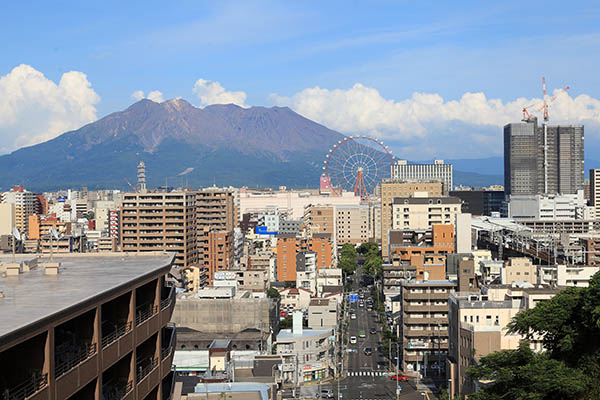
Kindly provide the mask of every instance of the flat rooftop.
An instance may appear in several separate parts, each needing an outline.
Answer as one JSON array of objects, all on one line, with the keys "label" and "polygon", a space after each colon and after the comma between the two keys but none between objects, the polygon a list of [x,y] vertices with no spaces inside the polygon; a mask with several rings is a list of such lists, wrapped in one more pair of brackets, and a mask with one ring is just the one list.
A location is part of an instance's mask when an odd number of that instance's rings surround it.
[{"label": "flat rooftop", "polygon": [[[52,262],[61,264],[58,275],[46,275],[43,264],[51,262],[48,254],[42,256],[33,254],[17,255],[16,262],[28,262],[37,259],[38,266],[17,276],[7,276],[3,271],[0,276],[0,291],[4,295],[0,299],[0,339],[13,332],[92,299],[101,294],[118,288],[146,275],[150,275],[170,265],[174,255],[160,252],[147,253],[100,253],[55,255]],[[13,262],[12,255],[1,254],[0,259],[0,270]]]}]

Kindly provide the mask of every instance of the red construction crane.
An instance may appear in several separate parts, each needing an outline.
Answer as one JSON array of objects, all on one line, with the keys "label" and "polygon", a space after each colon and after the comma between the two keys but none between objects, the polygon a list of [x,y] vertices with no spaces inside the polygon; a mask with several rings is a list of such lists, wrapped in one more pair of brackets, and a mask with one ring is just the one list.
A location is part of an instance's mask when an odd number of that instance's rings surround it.
[{"label": "red construction crane", "polygon": [[[522,109],[523,113],[523,121],[527,121],[532,118],[532,114],[537,112],[544,111],[544,121],[548,123],[548,109],[550,104],[556,100],[558,95],[555,95],[548,99],[546,91],[546,86],[545,77],[542,78],[543,95],[543,99],[542,103],[528,105]],[[561,92],[565,92],[570,89],[570,86],[566,86],[565,88],[561,89],[559,93]],[[529,110],[533,107],[536,109],[530,113]]]}]

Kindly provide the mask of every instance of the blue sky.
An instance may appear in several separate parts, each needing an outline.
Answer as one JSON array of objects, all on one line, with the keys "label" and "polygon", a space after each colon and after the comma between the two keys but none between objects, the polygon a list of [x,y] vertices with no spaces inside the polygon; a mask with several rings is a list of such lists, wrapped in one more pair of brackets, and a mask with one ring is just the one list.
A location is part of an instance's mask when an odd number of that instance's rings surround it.
[{"label": "blue sky", "polygon": [[[558,122],[585,123],[594,138],[600,124],[600,81],[597,70],[600,60],[600,6],[598,2],[515,2],[377,1],[345,1],[268,2],[264,1],[222,2],[179,1],[111,2],[11,2],[3,5],[0,27],[0,95],[11,110],[10,123],[0,123],[0,153],[55,136],[62,127],[70,129],[131,105],[135,91],[160,91],[159,100],[182,97],[199,106],[220,101],[213,96],[201,98],[194,86],[199,79],[218,83],[224,92],[243,92],[243,105],[287,105],[304,115],[344,133],[366,132],[383,138],[401,152],[422,151],[425,157],[437,155],[471,158],[498,154],[498,125],[520,120],[520,106],[541,96],[541,75],[547,76],[549,90],[571,85],[568,98],[556,102]],[[21,99],[37,95],[37,86],[27,83],[33,71],[10,75],[22,63],[58,86],[64,74],[74,70],[86,75],[72,77],[73,83],[60,90],[49,87],[42,92],[53,98],[49,105]],[[353,109],[375,109],[390,102],[394,105],[385,112],[396,116],[353,115]],[[415,102],[415,92],[441,97],[441,107],[428,107],[433,97]],[[482,93],[486,97],[474,106],[461,100],[465,93]],[[485,146],[451,146],[456,135]],[[502,102],[497,119],[489,116],[490,98]],[[25,121],[36,110],[45,107],[39,126]],[[426,106],[417,117],[414,107]],[[360,103],[370,96],[371,102],[365,106]],[[405,119],[414,119],[413,124],[403,124]]]}]

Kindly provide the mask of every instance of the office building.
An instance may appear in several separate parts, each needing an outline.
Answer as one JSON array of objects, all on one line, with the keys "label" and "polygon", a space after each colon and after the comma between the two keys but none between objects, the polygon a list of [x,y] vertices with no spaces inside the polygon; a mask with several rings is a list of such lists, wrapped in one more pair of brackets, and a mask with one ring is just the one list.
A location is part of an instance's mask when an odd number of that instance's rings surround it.
[{"label": "office building", "polygon": [[122,198],[122,205],[120,219],[120,229],[121,251],[126,252],[168,251],[177,253],[173,265],[181,268],[198,262],[195,242],[194,205],[196,197],[195,192],[179,191],[181,192],[157,193],[123,193]]},{"label": "office building", "polygon": [[307,228],[307,231],[311,233],[331,233],[333,238],[335,235],[336,226],[335,207],[331,205],[321,205],[317,206],[313,205],[308,205],[305,209],[303,217],[303,221]]},{"label": "office building", "polygon": [[547,126],[547,134],[544,133],[544,127],[537,124],[537,117],[526,122],[509,124],[504,127],[504,186],[506,195],[565,194],[573,194],[580,190],[584,189],[584,126]]},{"label": "office building", "polygon": [[381,235],[382,255],[385,262],[389,257],[389,248],[388,233],[393,225],[393,216],[392,209],[394,197],[407,198],[412,197],[419,192],[427,193],[427,196],[438,197],[442,197],[443,188],[443,184],[438,182],[410,183],[389,179],[384,179],[381,184]]},{"label": "office building", "polygon": [[594,219],[589,217],[587,202],[584,198],[583,194],[583,190],[579,190],[574,194],[551,194],[545,195],[541,194],[535,195],[511,195],[508,207],[508,217],[521,220],[565,220],[588,219]]},{"label": "office building", "polygon": [[174,378],[171,370],[175,344],[175,330],[169,324],[175,303],[175,288],[166,286],[166,277],[172,266],[173,256],[162,253],[127,255],[62,255],[50,261],[48,257],[18,257],[18,263],[13,263],[11,258],[2,260],[1,266],[5,271],[0,278],[0,291],[4,296],[0,302],[0,392],[5,399],[124,399],[169,398]]},{"label": "office building", "polygon": [[490,216],[495,212],[501,212],[503,200],[505,200],[504,191],[498,190],[455,190],[449,192],[449,196],[459,198],[461,201],[461,209],[462,213],[468,213],[477,216],[485,215],[486,216]]},{"label": "office building", "polygon": [[336,241],[337,247],[347,243],[354,245],[367,242],[369,241],[369,205],[359,205],[357,206],[335,206],[336,230]]},{"label": "office building", "polygon": [[392,164],[390,177],[395,180],[414,183],[433,182],[441,182],[443,185],[443,190],[444,194],[448,194],[449,191],[453,190],[453,171],[452,164],[445,164],[443,160],[436,160],[431,164],[410,164],[405,160],[399,160],[394,164]]}]

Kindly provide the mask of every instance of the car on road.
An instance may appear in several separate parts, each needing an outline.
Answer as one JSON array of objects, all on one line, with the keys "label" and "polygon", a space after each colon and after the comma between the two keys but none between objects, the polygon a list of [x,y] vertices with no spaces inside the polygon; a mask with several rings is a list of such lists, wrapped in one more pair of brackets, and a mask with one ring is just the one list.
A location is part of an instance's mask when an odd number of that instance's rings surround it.
[{"label": "car on road", "polygon": [[375,328],[371,328],[369,332],[371,333],[369,334],[375,334],[377,333],[377,329]]},{"label": "car on road", "polygon": [[372,312],[373,311],[372,307],[368,306],[367,308],[367,312]]},{"label": "car on road", "polygon": [[365,349],[364,347],[364,354],[368,356],[370,356],[372,353],[372,349],[370,347],[366,347]]},{"label": "car on road", "polygon": [[353,312],[350,316],[351,319],[355,320],[356,318],[356,314],[354,313]]},{"label": "car on road", "polygon": [[365,332],[364,330],[360,330],[359,333],[359,337],[361,338],[365,338],[366,336]]},{"label": "car on road", "polygon": [[392,380],[399,381],[407,382],[408,381],[408,377],[405,376],[400,374],[394,374],[395,375],[391,375],[390,379],[391,378]]},{"label": "car on road", "polygon": [[350,338],[350,342],[351,344],[355,344],[357,343],[357,339],[356,336],[351,336]]},{"label": "car on road", "polygon": [[317,397],[320,398],[329,399],[333,399],[334,397],[333,391],[330,389],[322,389],[320,393],[317,394]]},{"label": "car on road", "polygon": [[364,302],[360,301],[362,302],[359,302],[359,307],[364,307]]}]

